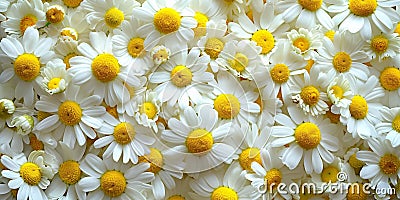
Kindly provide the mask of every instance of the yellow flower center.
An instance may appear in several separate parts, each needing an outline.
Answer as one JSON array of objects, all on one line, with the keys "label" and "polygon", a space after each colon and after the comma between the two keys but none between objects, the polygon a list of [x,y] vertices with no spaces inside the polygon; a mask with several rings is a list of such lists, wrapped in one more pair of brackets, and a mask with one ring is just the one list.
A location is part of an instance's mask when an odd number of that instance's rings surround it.
[{"label": "yellow flower center", "polygon": [[68,7],[74,8],[78,7],[83,0],[63,0],[64,4]]},{"label": "yellow flower center", "polygon": [[269,189],[271,186],[271,184],[273,188],[275,188],[281,183],[282,179],[282,174],[279,169],[273,168],[269,170],[265,176],[264,179],[266,182],[267,189]]},{"label": "yellow flower center", "polygon": [[64,57],[63,61],[65,65],[66,63],[66,70],[68,70],[71,66],[70,67],[70,62],[69,62],[71,58],[77,56],[77,54],[73,52],[68,54]]},{"label": "yellow flower center", "polygon": [[398,22],[395,28],[394,33],[397,33],[399,37],[400,33],[400,22]]},{"label": "yellow flower center", "polygon": [[204,129],[195,129],[187,136],[186,141],[186,146],[189,152],[192,153],[197,153],[208,152],[212,148],[214,141],[211,133],[207,131]]},{"label": "yellow flower center", "polygon": [[386,154],[380,159],[379,164],[379,166],[382,172],[387,175],[397,174],[398,170],[400,166],[400,162],[398,157],[392,154]]},{"label": "yellow flower center", "polygon": [[352,101],[349,107],[350,114],[357,120],[365,118],[368,112],[368,105],[366,101],[362,96],[357,95],[352,98]]},{"label": "yellow flower center", "polygon": [[304,68],[306,69],[309,74],[312,67],[314,64],[314,60],[310,59],[311,60],[307,60],[307,64]]},{"label": "yellow flower center", "polygon": [[398,132],[400,133],[400,114],[398,114],[393,120],[392,124],[392,128]]},{"label": "yellow flower center", "polygon": [[145,113],[149,119],[153,119],[156,115],[157,113],[157,109],[155,105],[151,102],[146,102],[141,106],[140,113]]},{"label": "yellow flower center", "polygon": [[316,11],[321,7],[323,0],[298,0],[298,2],[303,8],[308,10],[311,11]]},{"label": "yellow flower center", "polygon": [[122,11],[115,7],[111,8],[105,13],[104,18],[105,22],[109,27],[114,28],[118,27],[124,20],[124,13]]},{"label": "yellow flower center", "polygon": [[320,94],[318,90],[318,89],[313,86],[307,86],[303,88],[300,94],[300,95],[305,104],[312,106],[317,104],[319,100]]},{"label": "yellow flower center", "polygon": [[82,110],[78,103],[77,103],[73,101],[65,101],[59,106],[58,111],[59,118],[61,122],[62,122],[66,125],[72,126],[78,124],[81,120],[82,114]]},{"label": "yellow flower center", "polygon": [[297,143],[303,148],[307,150],[310,149],[316,148],[319,144],[321,140],[321,134],[319,129],[318,126],[313,123],[307,122],[300,124],[295,130],[294,136]]},{"label": "yellow flower center", "polygon": [[181,65],[177,65],[171,72],[170,77],[171,81],[175,86],[180,87],[184,87],[191,84],[192,80],[192,73],[188,67]]},{"label": "yellow flower center", "polygon": [[202,13],[198,12],[195,12],[195,14],[194,18],[197,22],[198,23],[197,27],[193,29],[194,31],[195,37],[197,37],[204,36],[206,33],[206,25],[208,21],[209,21],[207,16]]},{"label": "yellow flower center", "polygon": [[44,145],[42,141],[38,140],[38,139],[35,134],[29,134],[29,139],[30,143],[29,143],[32,149],[35,150],[44,150]]},{"label": "yellow flower center", "polygon": [[372,14],[376,9],[378,5],[377,2],[377,0],[349,0],[349,8],[351,12],[355,15],[363,17],[366,17]]},{"label": "yellow flower center", "polygon": [[230,188],[224,186],[220,186],[213,191],[211,195],[211,200],[238,200],[238,196],[236,191]]},{"label": "yellow flower center", "polygon": [[262,47],[262,49],[261,53],[263,54],[267,54],[274,48],[275,44],[275,40],[273,35],[267,30],[257,30],[252,36],[251,40],[257,43],[258,46]]},{"label": "yellow flower center", "polygon": [[121,172],[113,170],[105,172],[101,177],[100,180],[100,187],[104,194],[110,197],[117,197],[121,195],[125,190],[127,184],[124,176]]},{"label": "yellow flower center", "polygon": [[366,200],[368,196],[363,189],[364,187],[362,183],[354,183],[350,185],[347,194],[347,200]]},{"label": "yellow flower center", "polygon": [[150,163],[150,168],[146,171],[156,174],[162,169],[163,163],[163,157],[161,153],[158,149],[152,148],[150,148],[150,153],[146,155],[142,156],[139,157],[139,162],[143,163],[144,162]]},{"label": "yellow flower center", "polygon": [[120,144],[123,145],[130,143],[133,139],[136,133],[134,128],[130,123],[124,122],[120,122],[114,129],[113,135],[115,141]]},{"label": "yellow flower center", "polygon": [[307,38],[303,37],[301,37],[297,38],[297,39],[293,41],[293,45],[301,50],[301,52],[304,52],[308,50],[310,46],[310,44]]},{"label": "yellow flower center", "polygon": [[371,48],[375,53],[380,54],[385,52],[389,46],[389,41],[385,36],[381,35],[376,35],[371,41],[371,45],[370,43]]},{"label": "yellow flower center", "polygon": [[332,63],[334,68],[340,73],[349,71],[350,68],[352,64],[352,60],[350,56],[345,52],[338,52],[334,57]]},{"label": "yellow flower center", "polygon": [[36,24],[37,20],[36,16],[32,15],[33,14],[29,14],[27,15],[22,18],[21,17],[20,24],[20,30],[23,34],[27,28],[31,26],[34,26]]},{"label": "yellow flower center", "polygon": [[14,64],[14,70],[16,75],[22,80],[27,81],[31,81],[35,79],[40,73],[40,62],[38,58],[34,55],[32,54],[25,53],[23,54],[18,56],[15,61]]},{"label": "yellow flower center", "polygon": [[172,8],[163,8],[161,9],[155,13],[153,22],[155,27],[158,31],[162,33],[167,34],[177,31],[180,27],[181,23],[181,17],[179,13],[175,10]]},{"label": "yellow flower center", "polygon": [[221,94],[217,96],[217,97],[214,101],[214,109],[218,112],[218,116],[221,118],[226,119],[230,119],[237,116],[239,114],[240,110],[240,103],[238,99],[234,95],[230,94]]},{"label": "yellow flower center", "polygon": [[128,53],[133,57],[135,58],[140,56],[144,54],[144,39],[142,38],[133,38],[129,41],[128,45],[127,50],[128,48]]},{"label": "yellow flower center", "polygon": [[172,195],[174,196],[170,196],[167,200],[184,200],[186,199],[182,196],[178,195]]},{"label": "yellow flower center", "polygon": [[78,39],[78,32],[74,29],[69,27],[65,27],[67,28],[63,28],[60,32],[60,35],[63,36],[67,36],[77,41]]},{"label": "yellow flower center", "polygon": [[38,111],[37,114],[38,121],[41,121],[46,118],[52,115],[51,113],[46,112],[42,111]]},{"label": "yellow flower center", "polygon": [[400,71],[398,68],[392,67],[387,67],[389,68],[385,68],[381,73],[379,79],[381,84],[384,89],[391,91],[398,90],[400,87]]},{"label": "yellow flower center", "polygon": [[327,30],[329,31],[325,32],[325,36],[328,37],[332,42],[334,39],[335,31],[333,30]]},{"label": "yellow flower center", "polygon": [[239,163],[244,170],[252,171],[251,166],[251,164],[252,162],[256,162],[260,164],[261,165],[262,163],[260,155],[260,150],[257,148],[248,148],[244,150],[243,150],[241,154],[239,156]]},{"label": "yellow flower center", "polygon": [[61,10],[56,7],[53,7],[48,10],[47,9],[46,16],[46,20],[51,23],[58,23],[62,22],[64,18],[64,14],[63,10]]},{"label": "yellow flower center", "polygon": [[359,160],[359,158],[358,160],[355,153],[349,157],[349,161],[348,162],[352,168],[355,168],[353,169],[357,172],[355,173],[358,173],[364,165],[364,162]]},{"label": "yellow flower center", "polygon": [[336,167],[332,166],[330,166],[325,168],[324,168],[321,174],[321,180],[324,182],[330,182],[334,183],[337,182],[338,178],[337,180],[337,175],[339,172],[339,171]]},{"label": "yellow flower center", "polygon": [[65,183],[69,185],[72,185],[77,183],[81,178],[81,172],[79,163],[77,161],[70,160],[63,162],[60,166],[58,172],[61,180]]},{"label": "yellow flower center", "polygon": [[270,70],[270,74],[273,81],[280,84],[287,82],[289,78],[290,72],[290,71],[287,65],[283,64],[277,64]]},{"label": "yellow flower center", "polygon": [[217,59],[220,53],[223,49],[224,48],[224,44],[220,39],[216,38],[209,38],[206,43],[205,46],[205,50],[203,51],[209,55],[211,59]]},{"label": "yellow flower center", "polygon": [[335,85],[331,87],[331,89],[333,93],[335,96],[336,97],[340,99],[344,98],[343,97],[344,92],[342,88],[340,86],[336,85]]},{"label": "yellow flower center", "polygon": [[241,53],[236,53],[234,59],[230,60],[229,63],[232,68],[239,72],[243,72],[247,66],[248,64],[248,60],[247,56]]},{"label": "yellow flower center", "polygon": [[30,162],[25,162],[20,168],[20,175],[24,182],[31,186],[38,185],[41,179],[42,173],[41,175],[41,170],[37,164]]},{"label": "yellow flower center", "polygon": [[57,89],[59,86],[59,84],[62,79],[60,78],[55,78],[51,79],[48,83],[48,88],[51,89]]},{"label": "yellow flower center", "polygon": [[103,82],[108,82],[114,80],[117,76],[120,70],[120,67],[118,61],[113,55],[106,53],[98,55],[96,58],[93,59],[91,66],[93,75],[100,81]]}]

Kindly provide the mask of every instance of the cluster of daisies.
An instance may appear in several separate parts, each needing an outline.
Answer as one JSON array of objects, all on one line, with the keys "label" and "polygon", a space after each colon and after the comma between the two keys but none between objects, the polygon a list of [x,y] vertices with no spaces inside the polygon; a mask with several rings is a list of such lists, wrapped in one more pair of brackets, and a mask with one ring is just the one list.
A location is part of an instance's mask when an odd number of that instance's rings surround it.
[{"label": "cluster of daisies", "polygon": [[[364,200],[369,199],[400,199],[400,0],[105,0],[0,0],[0,169],[0,199],[36,200],[43,199],[96,199],[175,200],[332,199]],[[291,192],[288,187],[282,188],[277,185],[301,185],[307,183],[322,185],[338,184],[342,190],[319,188],[309,191]],[[347,183],[369,187],[368,191],[351,188]],[[382,193],[385,189],[394,189],[393,193]]]}]

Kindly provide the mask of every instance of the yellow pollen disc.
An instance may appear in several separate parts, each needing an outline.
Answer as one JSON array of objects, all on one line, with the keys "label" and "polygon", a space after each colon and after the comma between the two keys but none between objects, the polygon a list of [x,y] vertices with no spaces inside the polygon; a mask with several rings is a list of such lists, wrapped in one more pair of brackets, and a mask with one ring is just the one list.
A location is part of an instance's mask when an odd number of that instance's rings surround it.
[{"label": "yellow pollen disc", "polygon": [[24,53],[24,54],[18,56],[15,61],[14,64],[14,70],[16,75],[22,80],[27,81],[31,81],[35,79],[40,73],[40,62],[38,58],[35,55],[31,54]]},{"label": "yellow pollen disc", "polygon": [[224,186],[220,186],[212,192],[211,196],[211,200],[238,200],[238,197],[237,192],[230,188]]},{"label": "yellow pollen disc", "polygon": [[63,0],[64,4],[68,7],[74,8],[78,7],[83,0]]},{"label": "yellow pollen disc", "polygon": [[55,78],[51,79],[48,83],[48,88],[51,89],[57,89],[59,86],[59,84],[62,79],[60,78]]},{"label": "yellow pollen disc", "polygon": [[67,70],[71,67],[69,62],[71,58],[77,56],[77,54],[73,52],[68,54],[64,57],[63,61],[65,65],[66,63],[66,70]]},{"label": "yellow pollen disc", "polygon": [[316,11],[321,7],[323,0],[298,0],[298,2],[303,8],[308,10],[311,11]]},{"label": "yellow pollen disc", "polygon": [[38,111],[37,116],[38,120],[41,121],[46,118],[52,115],[53,114],[42,111]]},{"label": "yellow pollen disc", "polygon": [[239,72],[243,72],[248,65],[248,60],[247,56],[241,53],[236,53],[234,59],[230,60],[229,63],[232,68]]},{"label": "yellow pollen disc", "polygon": [[44,145],[42,141],[38,140],[38,139],[35,134],[29,134],[29,137],[30,143],[29,143],[33,150],[44,150]]},{"label": "yellow pollen disc", "polygon": [[393,129],[400,133],[400,114],[398,115],[393,119],[392,126]]},{"label": "yellow pollen disc", "polygon": [[64,13],[63,11],[58,9],[55,7],[54,7],[50,9],[46,12],[46,20],[51,23],[59,23],[63,21],[64,17]]},{"label": "yellow pollen disc", "polygon": [[167,200],[185,200],[185,197],[178,195],[172,195],[174,196],[170,196]]},{"label": "yellow pollen disc", "polygon": [[312,106],[317,104],[319,100],[320,94],[318,90],[318,89],[313,86],[307,86],[303,88],[300,94],[300,95],[305,104]]},{"label": "yellow pollen disc", "polygon": [[78,34],[76,30],[72,28],[70,28],[66,27],[68,28],[64,28],[60,31],[60,35],[63,36],[67,36],[77,41],[78,39]]},{"label": "yellow pollen disc", "polygon": [[347,200],[366,200],[368,196],[363,189],[364,187],[362,183],[353,183],[349,186],[347,194]]},{"label": "yellow pollen disc", "polygon": [[340,86],[336,85],[334,86],[332,86],[331,90],[333,90],[333,94],[336,95],[334,96],[340,99],[344,98],[343,97],[344,92],[342,88]]},{"label": "yellow pollen disc", "polygon": [[358,171],[364,166],[364,162],[359,160],[359,158],[358,160],[355,153],[349,157],[349,161],[348,162],[352,168],[353,167],[356,171]]},{"label": "yellow pollen disc", "polygon": [[124,19],[124,13],[122,11],[115,7],[114,7],[112,8],[111,8],[105,13],[104,18],[105,22],[109,27],[114,28],[118,27],[123,21]]},{"label": "yellow pollen disc", "polygon": [[368,105],[366,101],[362,96],[357,95],[352,98],[352,101],[349,107],[350,113],[354,118],[358,120],[361,119],[365,118],[368,112]]},{"label": "yellow pollen disc", "polygon": [[82,114],[82,110],[80,106],[76,102],[72,101],[65,101],[60,105],[58,109],[58,113],[60,121],[64,123],[66,125],[72,126],[78,124],[81,120]]},{"label": "yellow pollen disc", "polygon": [[93,59],[91,66],[93,75],[100,81],[103,82],[108,82],[114,80],[117,76],[120,70],[120,67],[118,61],[113,55],[106,53],[98,55],[96,58]]},{"label": "yellow pollen disc", "polygon": [[217,38],[209,38],[206,43],[205,46],[205,53],[207,53],[210,57],[210,58],[214,59],[218,58],[219,54],[223,49],[224,47],[224,43],[220,40]]},{"label": "yellow pollen disc", "polygon": [[117,106],[112,107],[108,106],[104,107],[106,108],[106,112],[107,112],[111,115],[116,118],[118,118]]},{"label": "yellow pollen disc", "polygon": [[133,38],[129,41],[127,49],[129,54],[133,57],[135,58],[140,56],[143,55],[144,55],[144,39],[142,38]]},{"label": "yellow pollen disc", "polygon": [[208,21],[209,21],[207,16],[202,13],[198,12],[196,12],[194,18],[197,22],[198,23],[197,27],[193,29],[194,31],[195,37],[197,37],[204,36],[206,33],[206,25]]},{"label": "yellow pollen disc", "polygon": [[182,65],[177,65],[171,72],[170,77],[171,81],[175,86],[180,87],[184,87],[191,84],[192,80],[192,73],[189,68],[186,67]]},{"label": "yellow pollen disc", "polygon": [[251,40],[257,43],[258,46],[262,47],[262,49],[261,53],[263,54],[267,54],[274,48],[275,44],[275,40],[273,35],[267,30],[257,30],[252,36]]},{"label": "yellow pollen disc", "polygon": [[34,26],[36,24],[37,20],[36,16],[32,15],[33,14],[29,14],[27,15],[22,18],[21,17],[20,24],[20,30],[23,34],[27,28],[31,26]]},{"label": "yellow pollen disc", "polygon": [[156,174],[162,169],[163,163],[163,157],[160,151],[154,148],[150,148],[150,153],[146,155],[142,156],[139,157],[139,162],[141,163],[145,162],[150,163],[150,168],[146,171]]},{"label": "yellow pollen disc", "polygon": [[207,131],[204,129],[195,129],[187,136],[186,141],[186,146],[189,152],[192,153],[197,153],[208,152],[212,148],[214,141],[211,133]]},{"label": "yellow pollen disc", "polygon": [[290,72],[290,71],[287,65],[283,64],[277,64],[270,70],[270,74],[273,81],[280,84],[287,82],[289,78]]},{"label": "yellow pollen disc", "polygon": [[349,0],[349,10],[355,15],[363,17],[366,17],[372,14],[376,9],[378,5],[377,0]]},{"label": "yellow pollen disc", "polygon": [[390,91],[398,90],[400,87],[400,70],[394,67],[388,67],[383,70],[380,75],[379,80],[383,88]]},{"label": "yellow pollen disc", "polygon": [[397,33],[399,37],[400,33],[400,22],[398,22],[395,28],[394,33]]},{"label": "yellow pollen disc", "polygon": [[389,41],[386,37],[382,35],[377,35],[379,36],[375,36],[371,41],[371,48],[375,53],[380,54],[385,52],[389,46]]},{"label": "yellow pollen disc", "polygon": [[332,42],[334,39],[335,31],[334,30],[330,30],[326,32],[325,33],[326,38],[327,36]]},{"label": "yellow pollen disc", "polygon": [[334,57],[332,63],[334,68],[340,73],[349,71],[350,68],[352,64],[352,60],[350,56],[345,52],[338,52]]},{"label": "yellow pollen disc", "polygon": [[31,186],[38,185],[41,179],[41,170],[37,164],[30,162],[25,162],[20,168],[20,175],[24,182]]},{"label": "yellow pollen disc", "polygon": [[180,27],[181,23],[181,17],[179,13],[175,10],[171,8],[163,8],[161,9],[155,13],[153,22],[155,27],[158,31],[162,33],[167,34],[177,31]]},{"label": "yellow pollen disc", "polygon": [[113,135],[116,142],[123,145],[130,143],[133,139],[136,133],[134,128],[130,123],[124,122],[122,122],[118,124],[114,129]]},{"label": "yellow pollen disc", "polygon": [[113,170],[112,171],[108,171],[103,174],[100,179],[100,187],[104,194],[110,197],[117,197],[121,195],[125,190],[127,184],[124,176],[121,172]]},{"label": "yellow pollen disc", "polygon": [[262,163],[260,155],[260,150],[257,148],[248,148],[244,150],[243,150],[241,154],[239,156],[239,163],[244,170],[252,171],[251,167],[251,163],[254,162],[256,162],[262,165]]},{"label": "yellow pollen disc", "polygon": [[330,166],[325,168],[324,168],[321,174],[321,180],[324,182],[330,182],[334,183],[337,182],[338,178],[337,180],[337,175],[339,172],[339,171],[336,167],[332,166]]},{"label": "yellow pollen disc", "polygon": [[321,134],[319,129],[318,126],[313,123],[307,122],[300,124],[295,130],[295,131],[294,135],[295,139],[299,145],[300,146],[306,150],[316,148],[319,144],[321,140]]},{"label": "yellow pollen disc", "polygon": [[267,172],[267,173],[264,178],[267,184],[267,188],[268,190],[271,186],[271,184],[273,188],[275,188],[281,183],[282,179],[282,174],[279,169],[273,168]]},{"label": "yellow pollen disc", "polygon": [[304,68],[306,69],[309,74],[312,67],[314,64],[314,60],[310,59],[311,60],[307,60],[307,64]]},{"label": "yellow pollen disc", "polygon": [[156,116],[157,112],[158,111],[156,106],[151,102],[146,102],[141,106],[140,113],[145,113],[149,119],[153,119]]},{"label": "yellow pollen disc", "polygon": [[59,168],[59,175],[61,180],[65,183],[69,185],[72,185],[77,183],[81,178],[81,173],[80,166],[78,162],[71,160],[69,160],[62,163]]},{"label": "yellow pollen disc", "polygon": [[387,175],[397,174],[398,170],[400,166],[400,162],[398,157],[392,154],[387,154],[382,157],[381,158],[379,162],[379,166],[382,172]]},{"label": "yellow pollen disc", "polygon": [[303,52],[304,52],[308,50],[310,46],[310,44],[307,38],[303,37],[301,37],[297,38],[297,39],[293,41],[293,46],[294,46],[300,49],[302,53]]},{"label": "yellow pollen disc", "polygon": [[240,110],[240,103],[238,99],[234,95],[230,94],[221,94],[217,96],[217,97],[214,101],[214,109],[218,112],[218,116],[221,118],[226,119],[230,119],[237,116],[239,114]]}]

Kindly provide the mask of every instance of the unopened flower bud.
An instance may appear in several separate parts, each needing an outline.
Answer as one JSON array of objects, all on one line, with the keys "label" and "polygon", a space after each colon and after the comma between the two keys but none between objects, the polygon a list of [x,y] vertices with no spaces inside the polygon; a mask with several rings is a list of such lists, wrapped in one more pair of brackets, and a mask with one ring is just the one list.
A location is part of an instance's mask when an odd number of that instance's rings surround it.
[{"label": "unopened flower bud", "polygon": [[24,115],[16,117],[13,118],[10,125],[15,128],[16,128],[18,134],[25,135],[30,134],[34,126],[34,121],[33,117],[26,114],[24,114]]},{"label": "unopened flower bud", "polygon": [[11,100],[7,99],[1,99],[0,102],[0,118],[5,119],[9,117],[13,114],[15,110],[15,106],[13,102]]}]

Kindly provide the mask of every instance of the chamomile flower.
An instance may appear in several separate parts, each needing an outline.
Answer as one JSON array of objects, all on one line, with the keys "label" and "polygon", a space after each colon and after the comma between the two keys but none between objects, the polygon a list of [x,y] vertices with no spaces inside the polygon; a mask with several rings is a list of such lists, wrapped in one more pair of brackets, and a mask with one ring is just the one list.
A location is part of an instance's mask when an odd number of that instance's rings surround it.
[{"label": "chamomile flower", "polygon": [[379,60],[379,61],[383,61],[383,59],[396,57],[397,55],[400,50],[400,38],[396,36],[398,35],[392,33],[390,34],[380,33],[378,34],[373,32],[373,35],[371,39],[366,42],[369,43],[365,46],[365,50],[367,54],[371,56],[373,59],[375,58]]},{"label": "chamomile flower", "polygon": [[335,187],[344,187],[342,186],[341,185],[342,181],[347,181],[345,180],[341,180],[340,173],[343,173],[342,170],[343,163],[341,161],[337,156],[332,163],[328,164],[324,163],[323,169],[321,173],[312,173],[311,176],[311,181],[316,184],[317,188],[318,188],[318,192],[328,194],[333,194],[337,193],[339,188],[332,188]]},{"label": "chamomile flower", "polygon": [[27,144],[29,143],[29,138],[28,133],[19,132],[14,129],[7,127],[5,127],[0,133],[1,138],[2,136],[1,144],[7,144],[11,145],[13,150],[17,152],[22,152],[24,147],[24,143]]},{"label": "chamomile flower", "polygon": [[131,199],[146,200],[146,199],[141,192],[146,189],[150,189],[151,187],[148,183],[154,179],[153,173],[145,171],[150,167],[150,163],[142,163],[134,166],[128,165],[122,165],[113,161],[110,159],[102,159],[93,154],[88,154],[83,160],[80,166],[81,170],[89,176],[85,177],[78,182],[78,186],[85,192],[88,192],[87,199],[98,199],[103,200],[110,199],[114,200],[121,199]]},{"label": "chamomile flower", "polygon": [[360,33],[363,39],[370,39],[372,35],[372,26],[377,28],[384,33],[389,33],[394,27],[394,21],[399,21],[399,16],[392,7],[397,6],[399,2],[387,0],[370,0],[366,1],[362,0],[336,0],[331,2],[334,4],[328,7],[328,11],[337,14],[333,17],[333,21],[337,24],[339,24],[339,31],[347,30],[353,33],[361,32]]},{"label": "chamomile flower", "polygon": [[190,181],[191,183],[192,179],[190,176],[186,176],[181,179],[176,179],[175,181],[176,187],[172,189],[168,189],[167,188],[165,197],[170,200],[173,200],[174,198],[177,200],[181,200],[190,199],[189,193],[191,190],[190,185]]},{"label": "chamomile flower", "polygon": [[97,132],[104,135],[98,139],[94,143],[94,148],[101,148],[109,145],[103,154],[103,158],[112,158],[116,163],[121,159],[123,163],[127,163],[130,161],[135,164],[138,162],[138,156],[142,156],[151,152],[149,148],[155,141],[156,138],[152,137],[153,133],[152,129],[138,124],[134,119],[124,114],[116,118],[108,114],[104,115],[105,123]]},{"label": "chamomile flower", "polygon": [[57,140],[63,138],[63,142],[72,148],[74,147],[76,140],[80,146],[84,145],[86,141],[86,136],[93,140],[96,136],[96,134],[93,129],[97,129],[101,127],[103,121],[102,116],[106,113],[104,107],[100,106],[102,100],[99,96],[83,93],[81,89],[75,86],[69,86],[65,92],[61,94],[52,96],[42,96],[40,100],[36,102],[35,107],[38,110],[44,112],[51,113],[52,115],[44,119],[37,124],[35,129],[40,132],[49,132],[54,130],[55,135],[54,136]]},{"label": "chamomile flower", "polygon": [[274,137],[271,144],[272,147],[281,147],[287,144],[289,147],[284,149],[281,157],[283,165],[284,164],[291,170],[299,166],[301,159],[307,174],[311,174],[312,172],[321,173],[323,169],[323,161],[329,164],[333,162],[335,157],[334,157],[333,153],[339,149],[337,135],[337,131],[335,125],[330,123],[328,119],[315,118],[305,119],[302,123],[297,123],[284,114],[278,114],[275,118],[279,126],[273,126],[271,132],[271,136]]},{"label": "chamomile flower", "polygon": [[298,31],[293,29],[288,34],[287,32],[287,36],[291,43],[297,54],[299,54],[304,57],[304,59],[308,60],[313,59],[318,55],[315,50],[317,50],[322,47],[322,39],[323,37],[320,31],[318,26],[316,26],[309,30],[308,29],[300,28]]},{"label": "chamomile flower", "polygon": [[23,99],[25,105],[32,105],[34,101],[35,93],[34,89],[35,81],[40,75],[41,67],[53,58],[54,53],[51,49],[52,43],[50,38],[39,38],[39,32],[35,29],[29,26],[21,40],[13,37],[2,38],[0,45],[1,49],[7,57],[2,59],[4,64],[4,70],[0,75],[0,83],[4,83],[10,81],[10,79],[16,79],[17,81],[15,88],[15,98],[18,100]]},{"label": "chamomile flower", "polygon": [[10,122],[11,118],[14,113],[16,109],[14,102],[8,99],[4,98],[5,99],[0,99],[0,129],[3,129],[6,124],[7,121]]},{"label": "chamomile flower", "polygon": [[[140,82],[138,86],[134,87],[129,85],[126,83],[124,83],[124,87],[128,88],[130,100],[126,102],[119,102],[116,107],[116,111],[120,114],[126,113],[129,116],[135,116],[135,112],[137,111],[139,101],[142,100],[145,93],[147,89],[146,84],[148,83],[146,79],[146,77],[138,77]],[[115,114],[114,117],[116,116]]]},{"label": "chamomile flower", "polygon": [[68,85],[71,79],[70,75],[67,73],[65,64],[62,60],[58,59],[53,59],[55,60],[49,61],[46,65],[46,66],[41,73],[40,78],[39,76],[36,80],[43,90],[50,94],[50,95],[59,93],[64,92]]},{"label": "chamomile flower", "polygon": [[112,32],[113,29],[118,28],[128,19],[132,16],[134,8],[140,6],[138,2],[134,0],[123,0],[119,1],[115,0],[86,0],[81,3],[81,8],[87,12],[86,19],[89,24],[91,29],[95,29],[97,31]]},{"label": "chamomile flower", "polygon": [[156,93],[151,91],[152,90],[147,90],[143,95],[141,99],[138,99],[137,105],[135,113],[135,118],[138,123],[146,127],[151,127],[156,133],[158,132],[158,128],[156,123],[158,119],[161,104],[158,98]]},{"label": "chamomile flower", "polygon": [[93,91],[94,95],[97,95],[103,98],[107,105],[114,106],[120,102],[125,102],[129,100],[129,94],[128,89],[122,85],[126,83],[134,87],[139,85],[140,83],[139,79],[133,74],[131,74],[128,67],[121,66],[112,50],[112,46],[111,35],[106,36],[105,32],[92,32],[89,34],[91,45],[84,43],[79,44],[78,49],[83,56],[74,56],[69,60],[71,67],[68,71],[72,74],[73,77],[71,82],[84,88],[88,91]]},{"label": "chamomile flower", "polygon": [[329,84],[327,88],[327,94],[328,98],[332,104],[330,108],[330,111],[335,114],[340,114],[340,109],[347,109],[351,102],[351,98],[353,97],[353,93],[351,89],[350,83],[345,77],[342,73],[340,75],[334,78]]},{"label": "chamomile flower", "polygon": [[227,18],[231,20],[236,16],[239,14],[244,12],[246,4],[245,5],[245,0],[224,0],[222,1],[215,1],[217,7],[223,14],[227,16]]},{"label": "chamomile flower", "polygon": [[397,107],[391,108],[384,107],[380,109],[381,115],[381,122],[375,125],[376,130],[379,134],[384,135],[386,139],[390,141],[391,145],[394,147],[398,147],[400,144],[400,139],[399,135],[400,131],[400,107]]},{"label": "chamomile flower", "polygon": [[365,163],[357,158],[357,152],[361,151],[360,150],[360,148],[352,148],[348,150],[344,156],[343,170],[348,176],[348,177],[347,181],[352,182],[362,182],[361,177],[360,179],[359,174],[362,168],[365,164]]},{"label": "chamomile flower", "polygon": [[65,38],[69,38],[67,39],[58,41],[54,48],[55,54],[56,52],[55,57],[59,59],[63,60],[66,69],[67,71],[70,67],[71,69],[70,60],[71,58],[79,55],[83,55],[78,51],[77,46],[78,48],[78,41],[72,40],[68,39],[71,37],[69,36],[65,36]]},{"label": "chamomile flower", "polygon": [[191,1],[177,1],[155,0],[148,0],[142,4],[142,6],[134,9],[135,17],[139,18],[144,24],[139,31],[142,31],[148,34],[144,42],[144,46],[150,49],[154,47],[160,40],[163,41],[168,48],[175,47],[179,43],[186,43],[194,37],[194,32],[192,29],[197,26],[197,22],[194,18],[195,12],[187,6]]}]

